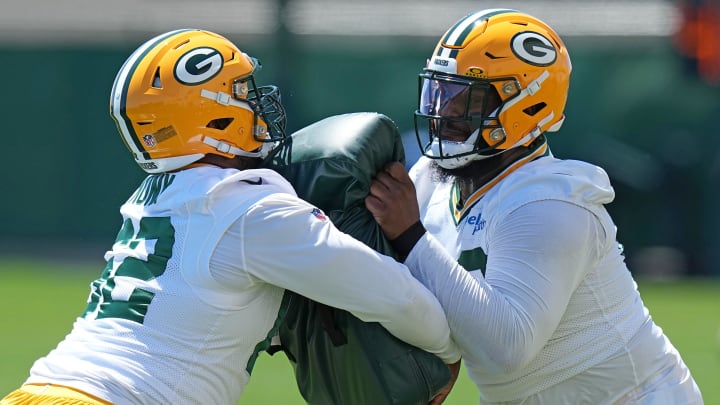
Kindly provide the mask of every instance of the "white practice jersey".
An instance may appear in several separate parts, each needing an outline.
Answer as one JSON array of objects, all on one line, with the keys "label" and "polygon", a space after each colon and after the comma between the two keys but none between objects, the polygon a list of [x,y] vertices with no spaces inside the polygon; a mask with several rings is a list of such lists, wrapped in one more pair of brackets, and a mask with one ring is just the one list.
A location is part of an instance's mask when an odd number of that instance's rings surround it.
[{"label": "white practice jersey", "polygon": [[[643,303],[616,239],[616,227],[603,206],[613,200],[614,192],[605,171],[590,164],[547,156],[536,159],[506,174],[492,187],[470,196],[463,206],[459,201],[459,192],[450,181],[436,181],[427,157],[420,159],[410,172],[418,194],[422,219],[429,233],[414,248],[406,262],[416,276],[437,295],[447,313],[454,339],[461,348],[469,374],[479,388],[483,404],[691,404],[703,403],[699,391],[681,357],[659,327],[655,325]],[[435,247],[439,242],[450,255],[440,258]],[[461,266],[447,272],[455,259]]]},{"label": "white practice jersey", "polygon": [[117,404],[235,404],[241,396],[257,356],[274,335],[285,288],[325,304],[347,310],[366,322],[379,322],[400,339],[434,353],[449,362],[459,359],[459,352],[451,339],[447,321],[438,300],[402,265],[337,230],[319,209],[297,198],[289,183],[275,172],[264,169],[242,171],[212,167],[199,167],[175,173],[149,176],[121,208],[123,223],[115,243],[106,256],[107,266],[101,276],[92,283],[86,312],[75,321],[72,331],[51,353],[35,362],[27,383],[51,383],[75,388]]}]

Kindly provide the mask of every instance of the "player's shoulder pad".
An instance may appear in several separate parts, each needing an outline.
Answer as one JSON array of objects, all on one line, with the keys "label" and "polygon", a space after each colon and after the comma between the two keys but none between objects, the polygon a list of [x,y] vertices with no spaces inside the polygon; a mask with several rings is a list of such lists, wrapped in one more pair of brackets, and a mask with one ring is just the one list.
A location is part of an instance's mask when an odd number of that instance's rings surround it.
[{"label": "player's shoulder pad", "polygon": [[259,168],[261,169],[255,169],[243,170],[236,173],[223,179],[217,183],[207,191],[207,196],[219,190],[232,185],[236,185],[240,182],[244,184],[255,186],[271,186],[277,189],[277,192],[281,192],[296,195],[295,191],[290,183],[278,173],[270,169]]}]

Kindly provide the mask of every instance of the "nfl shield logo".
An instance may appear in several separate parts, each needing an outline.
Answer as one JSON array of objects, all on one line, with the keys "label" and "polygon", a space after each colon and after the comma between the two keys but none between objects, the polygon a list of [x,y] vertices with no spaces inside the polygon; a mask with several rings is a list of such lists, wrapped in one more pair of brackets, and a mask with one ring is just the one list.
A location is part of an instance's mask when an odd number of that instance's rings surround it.
[{"label": "nfl shield logo", "polygon": [[312,214],[318,219],[323,221],[327,219],[326,215],[319,209],[318,208],[314,208],[312,211]]},{"label": "nfl shield logo", "polygon": [[156,146],[156,141],[153,135],[151,134],[147,134],[142,137],[143,142],[146,146],[151,148],[155,146]]}]

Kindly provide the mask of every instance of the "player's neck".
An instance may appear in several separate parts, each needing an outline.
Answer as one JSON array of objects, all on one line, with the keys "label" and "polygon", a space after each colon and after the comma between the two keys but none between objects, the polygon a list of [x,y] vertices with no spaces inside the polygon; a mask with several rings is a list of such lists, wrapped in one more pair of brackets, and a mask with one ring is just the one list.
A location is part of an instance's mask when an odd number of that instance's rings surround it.
[{"label": "player's neck", "polygon": [[469,197],[477,191],[485,187],[495,179],[512,164],[528,154],[526,148],[514,148],[494,157],[473,162],[467,166],[454,171],[456,183],[460,192],[462,201],[466,201]]}]

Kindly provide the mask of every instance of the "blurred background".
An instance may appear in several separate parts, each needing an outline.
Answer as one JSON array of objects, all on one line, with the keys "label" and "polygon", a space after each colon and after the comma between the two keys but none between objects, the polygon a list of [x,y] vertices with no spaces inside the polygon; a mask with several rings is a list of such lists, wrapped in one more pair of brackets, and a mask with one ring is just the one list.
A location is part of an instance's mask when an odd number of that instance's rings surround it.
[{"label": "blurred background", "polygon": [[0,111],[5,145],[0,173],[0,255],[79,259],[101,262],[103,253],[114,240],[120,221],[118,208],[144,175],[123,146],[108,112],[108,98],[115,74],[132,51],[151,36],[173,29],[187,27],[203,28],[223,34],[265,64],[258,81],[280,84],[288,112],[290,133],[329,115],[360,111],[376,111],[390,116],[406,136],[409,163],[419,154],[413,131],[413,112],[416,105],[417,76],[441,34],[457,20],[473,10],[501,6],[520,10],[541,18],[555,28],[566,41],[574,65],[564,128],[549,138],[552,150],[557,157],[581,159],[603,166],[610,175],[618,196],[608,208],[615,220],[633,273],[649,277],[720,277],[720,210],[716,205],[720,195],[720,132],[715,119],[720,116],[720,1],[714,0],[503,1],[369,0],[113,0],[2,0],[0,16],[0,77],[4,77]]},{"label": "blurred background", "polygon": [[[413,112],[417,104],[417,77],[440,36],[457,20],[476,9],[499,7],[514,8],[537,16],[555,28],[564,39],[574,63],[564,129],[549,136],[556,157],[585,160],[600,165],[609,173],[618,196],[608,207],[619,229],[618,238],[624,246],[631,271],[638,277],[645,303],[682,353],[709,403],[720,403],[720,264],[720,141],[720,130],[715,120],[720,118],[720,0],[529,0],[523,1],[401,0],[0,0],[0,75],[3,89],[0,104],[3,146],[0,169],[0,319],[4,324],[0,357],[0,397],[24,381],[31,363],[59,341],[83,307],[89,281],[104,267],[103,254],[113,243],[121,221],[118,209],[144,176],[122,143],[109,114],[109,94],[117,71],[133,50],[153,36],[176,28],[204,28],[224,35],[265,64],[258,82],[280,84],[289,116],[289,133],[331,115],[362,111],[381,112],[394,120],[403,134],[409,163],[419,154],[413,128]],[[242,403],[301,403],[285,359],[264,356]],[[447,404],[477,403],[477,390],[463,373]]]}]

